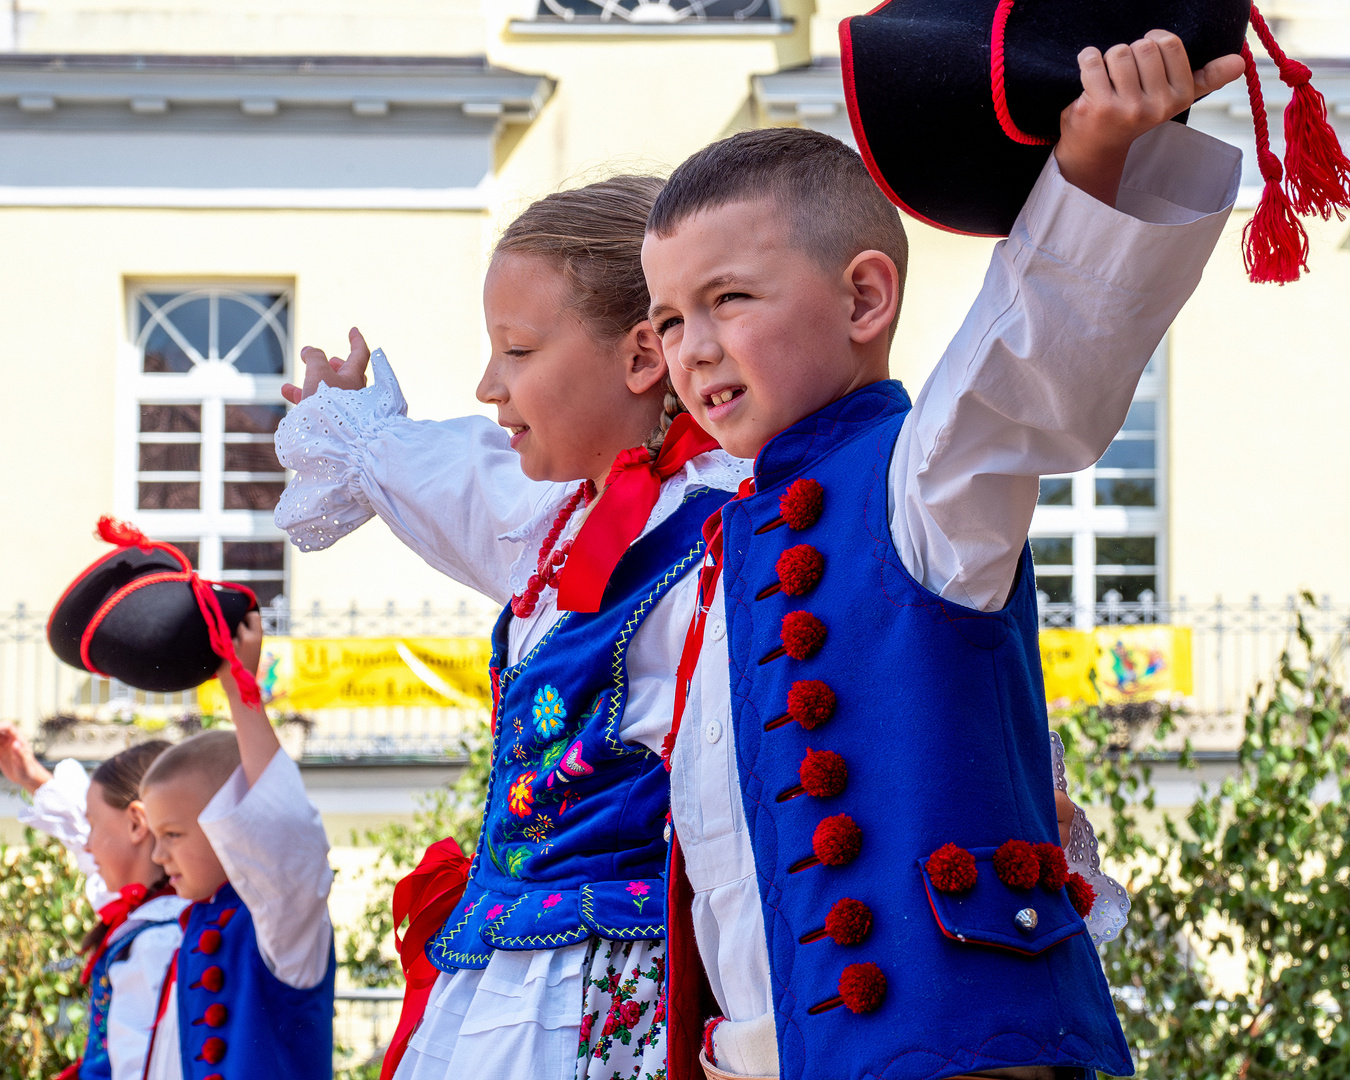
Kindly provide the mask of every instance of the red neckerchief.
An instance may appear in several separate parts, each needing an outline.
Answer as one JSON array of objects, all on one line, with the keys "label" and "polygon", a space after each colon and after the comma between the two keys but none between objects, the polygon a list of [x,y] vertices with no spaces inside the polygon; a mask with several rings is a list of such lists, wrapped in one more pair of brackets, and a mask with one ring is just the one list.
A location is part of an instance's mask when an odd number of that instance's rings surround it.
[{"label": "red neckerchief", "polygon": [[[382,1063],[381,1080],[390,1080],[424,1011],[432,988],[439,973],[425,955],[426,944],[444,924],[463,894],[467,881],[469,862],[454,839],[447,838],[430,845],[416,869],[396,884],[392,903],[396,945],[406,980],[405,993],[398,1025]],[[406,917],[409,923],[407,933],[400,938],[398,931]]]},{"label": "red neckerchief", "polygon": [[107,927],[104,936],[87,960],[81,975],[81,982],[87,985],[90,981],[95,964],[103,956],[110,944],[109,940],[114,930],[125,922],[132,912],[145,903],[160,896],[174,894],[174,889],[167,884],[151,892],[142,883],[132,883],[121,888],[118,898],[98,909],[99,918]]},{"label": "red neckerchief", "polygon": [[[671,767],[671,757],[691,687],[693,673],[697,665],[704,639],[707,617],[723,567],[722,511],[720,510],[704,522],[703,533],[706,544],[704,564],[700,572],[697,609],[688,629],[677,671],[676,691],[671,729],[663,741],[661,755],[668,772]],[[741,482],[733,502],[755,493],[755,482],[752,476]]]},{"label": "red neckerchief", "polygon": [[561,611],[597,612],[606,586],[618,561],[641,533],[659,497],[662,482],[680,472],[691,458],[719,447],[718,443],[698,426],[690,414],[682,413],[671,423],[655,462],[646,448],[638,447],[623,451],[613,463],[603,494],[579,530],[558,581],[558,606]]}]

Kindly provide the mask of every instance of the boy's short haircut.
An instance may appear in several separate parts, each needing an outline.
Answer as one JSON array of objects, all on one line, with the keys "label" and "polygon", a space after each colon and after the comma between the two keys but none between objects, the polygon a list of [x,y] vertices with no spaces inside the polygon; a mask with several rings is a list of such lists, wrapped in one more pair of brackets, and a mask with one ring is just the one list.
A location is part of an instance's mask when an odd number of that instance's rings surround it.
[{"label": "boy's short haircut", "polygon": [[897,210],[877,188],[859,154],[836,138],[814,130],[782,127],[745,131],[705,147],[678,166],[657,198],[648,220],[648,232],[666,238],[685,220],[700,211],[766,197],[774,199],[789,225],[791,241],[830,273],[845,268],[858,253],[874,248],[890,256],[897,268],[902,296],[907,268],[908,242]]},{"label": "boy's short haircut", "polygon": [[141,792],[154,784],[169,781],[187,774],[198,776],[209,786],[212,794],[220,789],[240,764],[240,757],[237,740],[233,731],[220,730],[204,732],[188,738],[164,751],[151,765],[141,781]]}]

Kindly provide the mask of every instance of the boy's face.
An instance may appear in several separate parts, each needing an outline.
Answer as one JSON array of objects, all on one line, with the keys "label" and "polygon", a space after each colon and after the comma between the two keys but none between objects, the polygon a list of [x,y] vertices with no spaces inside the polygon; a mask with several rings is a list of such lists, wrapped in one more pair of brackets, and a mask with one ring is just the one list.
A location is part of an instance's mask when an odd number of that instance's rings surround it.
[{"label": "boy's face", "polygon": [[661,338],[675,390],[699,424],[735,457],[753,458],[770,438],[801,419],[866,384],[885,377],[884,352],[878,372],[873,348],[865,359],[853,338],[857,298],[844,267],[833,275],[792,242],[776,201],[767,198],[729,204],[698,212],[680,223],[673,234],[664,238],[648,233],[643,248],[643,264],[652,301],[652,320]]},{"label": "boy's face", "polygon": [[225,883],[227,875],[197,819],[215,793],[209,781],[199,774],[184,773],[143,788],[142,798],[150,828],[155,838],[151,859],[163,868],[179,896],[195,901],[208,899]]}]

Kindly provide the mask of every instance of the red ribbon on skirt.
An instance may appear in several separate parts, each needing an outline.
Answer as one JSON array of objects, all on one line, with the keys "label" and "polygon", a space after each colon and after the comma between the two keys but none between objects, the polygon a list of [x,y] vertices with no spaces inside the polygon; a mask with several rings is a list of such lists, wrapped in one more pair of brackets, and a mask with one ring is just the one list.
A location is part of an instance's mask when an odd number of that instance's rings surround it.
[{"label": "red ribbon on skirt", "polygon": [[[392,903],[396,945],[406,980],[405,993],[398,1025],[382,1064],[381,1080],[390,1080],[403,1056],[412,1033],[422,1018],[432,988],[439,973],[425,955],[426,945],[443,925],[464,893],[470,864],[457,843],[449,837],[429,846],[416,869],[396,884]],[[407,931],[401,938],[398,931],[405,919],[409,922]]]}]

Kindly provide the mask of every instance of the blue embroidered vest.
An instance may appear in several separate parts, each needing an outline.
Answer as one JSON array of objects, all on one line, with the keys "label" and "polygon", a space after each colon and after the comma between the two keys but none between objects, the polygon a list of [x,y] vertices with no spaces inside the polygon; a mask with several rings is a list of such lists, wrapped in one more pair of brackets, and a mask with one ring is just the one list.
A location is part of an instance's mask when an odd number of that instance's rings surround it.
[{"label": "blue embroidered vest", "polygon": [[[767,444],[756,462],[757,493],[723,511],[731,695],[744,807],[753,843],[771,966],[782,1076],[930,1080],[967,1072],[1021,1066],[1091,1067],[1120,1076],[1134,1071],[1097,953],[1064,889],[1012,888],[1001,881],[991,856],[1008,839],[1058,843],[1032,569],[1027,549],[1006,607],[984,614],[938,598],[909,575],[893,546],[888,513],[888,467],[910,401],[898,383],[885,381],[862,389],[794,425]],[[824,557],[818,583],[801,595],[764,594],[786,549],[809,544]],[[927,857],[948,842],[974,855],[977,882],[963,892],[943,892],[927,877]],[[836,699],[832,716],[810,730],[785,718],[792,685],[814,680],[827,684]],[[800,792],[807,749],[840,754],[848,772],[842,791],[827,798]],[[823,488],[823,509],[812,525],[773,527],[785,489],[805,477]],[[871,930],[857,943],[841,945],[823,931],[827,914],[843,897],[870,908]],[[812,843],[824,818],[844,815],[860,829],[861,845]],[[806,632],[781,656],[789,612],[810,612],[824,627],[823,644]],[[868,1011],[853,1012],[839,998],[861,984],[871,991],[852,998]]]},{"label": "blue embroidered vest", "polygon": [[293,988],[279,980],[268,969],[258,949],[250,912],[228,882],[211,901],[191,905],[178,958],[177,1003],[183,1080],[232,1080],[249,1077],[285,1077],[289,1080],[332,1080],[335,957],[331,945],[327,972],[318,985],[308,989]]},{"label": "blue embroidered vest", "polygon": [[505,668],[511,608],[504,610],[494,630],[495,707],[493,757],[483,827],[463,899],[427,948],[427,956],[439,970],[486,967],[493,949],[528,950],[559,947],[595,936],[619,941],[664,938],[666,841],[663,834],[669,807],[669,781],[659,756],[642,746],[623,743],[618,734],[628,695],[626,654],[636,632],[662,596],[702,559],[701,525],[731,494],[699,487],[666,520],[631,546],[614,570],[598,613],[566,612],[521,662]]},{"label": "blue embroidered vest", "polygon": [[77,1074],[80,1080],[111,1080],[112,1070],[107,1044],[108,1015],[112,996],[110,972],[112,964],[126,959],[135,938],[150,928],[168,924],[172,919],[139,923],[109,946],[93,967],[90,979],[90,1010],[89,1027],[86,1044]]}]

